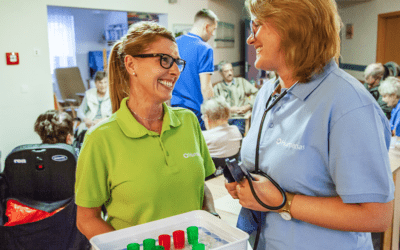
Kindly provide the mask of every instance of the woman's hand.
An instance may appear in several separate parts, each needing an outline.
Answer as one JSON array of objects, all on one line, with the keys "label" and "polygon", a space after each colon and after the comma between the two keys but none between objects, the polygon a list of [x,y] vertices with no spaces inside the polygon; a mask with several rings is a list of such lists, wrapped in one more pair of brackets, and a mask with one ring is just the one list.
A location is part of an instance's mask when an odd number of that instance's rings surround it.
[{"label": "woman's hand", "polygon": [[225,186],[228,192],[231,196],[231,197],[235,199],[239,199],[237,192],[237,187],[238,183],[236,182],[234,182],[228,183],[226,179],[225,181]]},{"label": "woman's hand", "polygon": [[[252,181],[253,186],[256,193],[260,200],[267,205],[272,206],[280,206],[283,200],[282,194],[279,191],[267,178],[260,175],[253,174],[252,176],[257,180]],[[248,180],[245,179],[237,185],[236,188],[237,195],[239,199],[239,202],[242,206],[252,210],[261,211],[270,211],[258,203],[254,197],[251,191]]]},{"label": "woman's hand", "polygon": [[87,128],[89,128],[94,125],[94,122],[91,120],[87,118],[86,119],[85,117],[84,122]]}]

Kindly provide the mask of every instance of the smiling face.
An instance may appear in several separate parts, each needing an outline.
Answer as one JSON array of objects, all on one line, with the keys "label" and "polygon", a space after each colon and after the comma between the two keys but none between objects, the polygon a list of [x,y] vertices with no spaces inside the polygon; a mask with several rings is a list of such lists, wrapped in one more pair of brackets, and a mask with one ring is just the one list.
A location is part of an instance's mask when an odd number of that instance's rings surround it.
[{"label": "smiling face", "polygon": [[256,56],[255,67],[258,69],[262,69],[268,71],[279,71],[279,68],[285,63],[284,56],[284,52],[280,49],[281,45],[281,38],[276,30],[272,25],[268,23],[252,17],[253,21],[253,25],[251,28],[253,29],[254,35],[250,35],[247,40],[247,44],[254,46],[256,50]]},{"label": "smiling face", "polygon": [[[179,77],[180,73],[175,61],[170,69],[163,68],[160,64],[160,56],[146,58],[134,57],[127,55],[125,59],[125,63],[127,70],[131,75],[130,76],[131,91],[130,96],[134,98],[139,98],[144,101],[148,101],[156,103],[161,103],[171,99],[174,86]],[[180,58],[176,43],[166,38],[161,37],[151,44],[142,54],[146,54],[161,53],[169,55],[176,59]]]}]

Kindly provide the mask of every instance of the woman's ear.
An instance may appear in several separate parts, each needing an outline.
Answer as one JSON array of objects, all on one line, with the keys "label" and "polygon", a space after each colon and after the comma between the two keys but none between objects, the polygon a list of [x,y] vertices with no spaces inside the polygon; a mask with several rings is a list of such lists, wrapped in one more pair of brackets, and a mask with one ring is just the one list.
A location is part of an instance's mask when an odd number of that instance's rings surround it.
[{"label": "woman's ear", "polygon": [[124,60],[126,71],[127,69],[128,74],[133,75],[137,74],[135,72],[135,64],[136,60],[130,55],[126,55]]},{"label": "woman's ear", "polygon": [[74,138],[72,134],[68,134],[66,138],[66,144],[72,145],[73,141]]}]

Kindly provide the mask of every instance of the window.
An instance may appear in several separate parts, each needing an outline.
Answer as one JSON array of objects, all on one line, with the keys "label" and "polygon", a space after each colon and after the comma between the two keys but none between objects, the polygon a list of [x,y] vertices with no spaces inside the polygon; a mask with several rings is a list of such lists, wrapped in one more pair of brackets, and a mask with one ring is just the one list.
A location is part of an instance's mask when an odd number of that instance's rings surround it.
[{"label": "window", "polygon": [[74,18],[72,15],[56,14],[48,14],[48,28],[49,40],[50,60],[51,74],[54,75],[54,69],[59,68],[68,67],[72,67],[76,66],[76,56],[75,41]]}]

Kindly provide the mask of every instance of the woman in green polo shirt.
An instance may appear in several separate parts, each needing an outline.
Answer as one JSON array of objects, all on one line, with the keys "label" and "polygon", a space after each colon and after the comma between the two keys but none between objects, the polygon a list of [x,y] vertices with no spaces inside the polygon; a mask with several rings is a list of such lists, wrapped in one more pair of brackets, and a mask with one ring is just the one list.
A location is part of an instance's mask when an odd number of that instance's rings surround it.
[{"label": "woman in green polo shirt", "polygon": [[[112,49],[109,61],[109,89],[114,114],[108,119],[96,125],[88,131],[78,160],[76,185],[77,225],[80,231],[89,239],[96,235],[172,216],[194,210],[203,209],[215,214],[212,196],[204,182],[204,178],[214,173],[215,168],[202,134],[197,118],[191,111],[180,108],[171,108],[164,103],[171,98],[174,86],[186,63],[180,58],[174,36],[163,27],[151,22],[142,22],[131,26],[128,32]],[[101,218],[101,205],[106,207],[108,214],[107,223]]]}]

